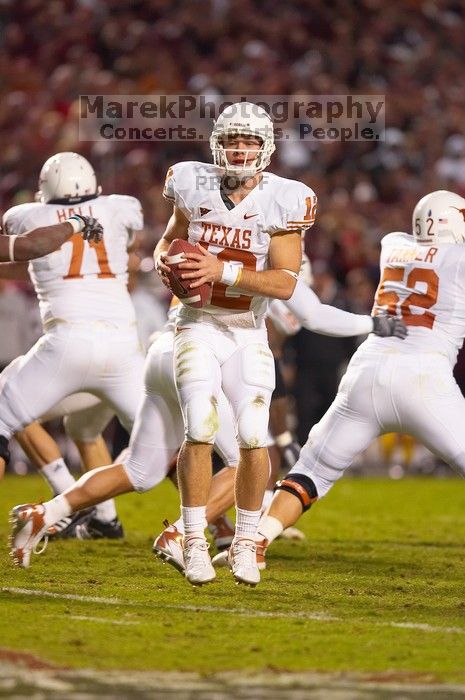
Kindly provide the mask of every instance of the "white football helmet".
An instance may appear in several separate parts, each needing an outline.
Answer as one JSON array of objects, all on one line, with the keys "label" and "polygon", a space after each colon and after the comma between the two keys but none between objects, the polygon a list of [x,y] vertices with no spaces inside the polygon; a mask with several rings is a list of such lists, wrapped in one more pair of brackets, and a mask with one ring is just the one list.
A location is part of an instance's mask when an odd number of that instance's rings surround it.
[{"label": "white football helmet", "polygon": [[424,244],[451,243],[465,243],[465,199],[459,195],[445,190],[439,190],[424,196],[417,204],[414,210],[412,220],[413,237],[417,243]]},{"label": "white football helmet", "polygon": [[73,152],[61,152],[52,156],[44,163],[39,176],[39,190],[35,198],[43,203],[54,202],[74,202],[100,194],[101,189],[97,184],[96,175],[90,163],[82,156]]},{"label": "white football helmet", "polygon": [[[249,102],[239,102],[225,108],[216,121],[210,139],[210,146],[213,156],[214,164],[225,170],[226,175],[234,175],[241,178],[251,177],[265,169],[269,165],[272,155],[275,150],[273,124],[271,119],[267,112],[260,106]],[[244,154],[243,165],[233,165],[228,162],[227,153],[239,150],[237,149],[224,149],[223,140],[226,136],[234,136],[236,135],[253,136],[259,138],[262,143],[260,148],[256,153],[256,158],[250,163],[246,163],[251,151],[244,149],[238,149]]]}]

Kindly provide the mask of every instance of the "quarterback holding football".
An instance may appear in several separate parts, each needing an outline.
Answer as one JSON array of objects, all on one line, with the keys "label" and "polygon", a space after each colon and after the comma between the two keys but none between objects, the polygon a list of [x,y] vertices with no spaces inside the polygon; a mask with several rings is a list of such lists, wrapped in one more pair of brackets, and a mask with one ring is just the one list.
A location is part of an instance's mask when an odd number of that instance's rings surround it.
[{"label": "quarterback holding football", "polygon": [[[156,267],[168,287],[173,278],[191,291],[181,297],[183,305],[178,315],[175,340],[175,377],[185,424],[185,440],[181,449],[178,466],[185,534],[184,549],[186,578],[197,585],[215,578],[204,533],[206,525],[205,510],[211,481],[211,451],[218,428],[217,398],[222,387],[232,406],[240,450],[240,458],[236,479],[236,537],[230,549],[230,566],[236,581],[256,585],[259,581],[254,539],[268,476],[267,438],[269,405],[275,382],[273,357],[268,345],[265,322],[268,298],[289,299],[294,290],[301,263],[301,234],[315,222],[316,194],[306,185],[265,172],[275,148],[272,121],[264,109],[247,101],[227,107],[216,121],[210,141],[214,164],[182,161],[168,170],[164,194],[174,205],[173,214],[155,251]],[[177,238],[193,245],[182,253],[186,260],[170,267],[170,247]],[[201,309],[189,302],[197,295],[202,296]]]}]

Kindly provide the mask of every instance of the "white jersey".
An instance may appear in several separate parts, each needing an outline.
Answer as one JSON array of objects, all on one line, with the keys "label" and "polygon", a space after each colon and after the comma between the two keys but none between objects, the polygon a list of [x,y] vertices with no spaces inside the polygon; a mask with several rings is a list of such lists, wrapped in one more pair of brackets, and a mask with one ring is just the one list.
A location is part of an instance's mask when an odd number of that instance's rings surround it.
[{"label": "white jersey", "polygon": [[[175,165],[168,171],[164,192],[164,196],[175,204],[189,220],[188,239],[193,245],[199,243],[221,260],[238,264],[247,269],[261,271],[269,267],[268,253],[271,238],[276,232],[305,230],[313,226],[316,210],[316,194],[303,183],[282,178],[268,172],[264,173],[261,182],[238,204],[229,210],[222,199],[220,188],[222,170],[214,165],[197,162],[183,162]],[[201,310],[214,314],[237,314],[251,310],[257,318],[263,316],[268,302],[265,298],[241,292],[240,287],[232,287],[219,283],[214,283],[212,293],[211,303]]]},{"label": "white jersey", "polygon": [[33,228],[61,223],[74,213],[97,218],[104,228],[104,239],[98,243],[84,241],[80,234],[75,234],[56,251],[30,262],[29,271],[38,298],[44,330],[61,321],[74,322],[105,321],[120,326],[135,325],[135,313],[127,288],[128,247],[132,239],[132,232],[143,228],[143,217],[139,201],[132,197],[119,195],[97,197],[75,205],[32,203],[18,205],[8,210],[2,220],[8,235],[21,235]]},{"label": "white jersey", "polygon": [[400,316],[408,327],[409,335],[405,340],[372,336],[361,346],[357,354],[363,352],[362,348],[372,349],[374,344],[384,351],[395,347],[398,351],[412,353],[438,352],[447,356],[451,364],[455,364],[458,351],[461,347],[465,336],[465,245],[454,244],[418,245],[410,234],[399,232],[389,234],[383,238],[380,262],[381,278],[376,294],[373,312],[377,314],[386,312]]}]

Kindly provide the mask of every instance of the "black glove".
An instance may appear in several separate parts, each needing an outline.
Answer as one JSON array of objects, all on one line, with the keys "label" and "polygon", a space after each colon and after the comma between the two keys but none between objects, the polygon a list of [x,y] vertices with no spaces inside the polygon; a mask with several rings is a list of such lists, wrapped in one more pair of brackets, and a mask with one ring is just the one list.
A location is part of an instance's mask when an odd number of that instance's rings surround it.
[{"label": "black glove", "polygon": [[408,329],[402,320],[398,317],[385,315],[381,315],[372,317],[373,323],[373,333],[381,337],[396,337],[400,339],[405,339],[408,334]]},{"label": "black glove", "polygon": [[82,227],[80,233],[84,240],[97,243],[101,241],[103,237],[103,227],[96,218],[88,216],[83,216],[78,214],[74,214],[71,218],[78,219],[81,223]]},{"label": "black glove", "polygon": [[282,455],[287,468],[290,469],[294,466],[298,459],[300,454],[301,448],[300,444],[294,441],[282,449]]}]

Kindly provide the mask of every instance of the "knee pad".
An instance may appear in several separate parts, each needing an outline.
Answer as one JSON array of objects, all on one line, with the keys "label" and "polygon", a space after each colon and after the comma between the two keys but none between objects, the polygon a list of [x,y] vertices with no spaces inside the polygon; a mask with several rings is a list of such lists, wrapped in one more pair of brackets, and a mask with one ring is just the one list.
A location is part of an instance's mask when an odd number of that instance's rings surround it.
[{"label": "knee pad", "polygon": [[0,458],[4,459],[5,465],[8,465],[10,460],[9,442],[7,438],[5,436],[1,435],[0,436]]},{"label": "knee pad", "polygon": [[238,440],[240,448],[250,449],[264,447],[268,444],[269,404],[269,394],[266,395],[258,390],[255,397],[251,396],[243,404],[239,412],[237,423],[238,435]]},{"label": "knee pad", "polygon": [[310,508],[311,506],[318,498],[317,490],[315,485],[311,478],[302,474],[289,474],[286,478],[276,483],[275,490],[283,490],[297,497],[300,501],[304,512]]},{"label": "knee pad", "polygon": [[185,436],[187,441],[195,443],[204,443],[213,444],[219,427],[218,404],[216,397],[199,392],[196,394],[192,395],[183,407],[183,411],[185,423]]},{"label": "knee pad", "polygon": [[274,359],[268,346],[262,343],[254,343],[245,347],[241,354],[241,377],[246,398],[240,402],[237,414],[237,423],[238,441],[241,448],[250,449],[264,447],[268,444],[269,407],[275,383]]}]

